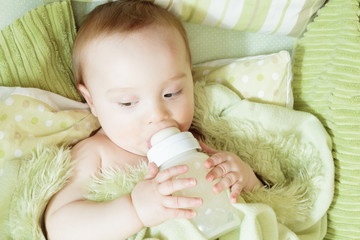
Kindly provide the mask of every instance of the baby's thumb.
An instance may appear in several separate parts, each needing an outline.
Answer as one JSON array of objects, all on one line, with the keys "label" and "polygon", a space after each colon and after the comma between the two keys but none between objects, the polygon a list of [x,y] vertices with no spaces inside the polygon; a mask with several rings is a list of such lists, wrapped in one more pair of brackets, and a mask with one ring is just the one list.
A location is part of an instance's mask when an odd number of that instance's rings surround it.
[{"label": "baby's thumb", "polygon": [[151,162],[150,162],[148,166],[148,170],[146,175],[144,179],[146,180],[154,178],[157,174],[158,172],[158,168],[155,163]]},{"label": "baby's thumb", "polygon": [[207,154],[212,155],[218,152],[218,151],[208,146],[204,143],[203,142],[199,142],[203,152]]}]

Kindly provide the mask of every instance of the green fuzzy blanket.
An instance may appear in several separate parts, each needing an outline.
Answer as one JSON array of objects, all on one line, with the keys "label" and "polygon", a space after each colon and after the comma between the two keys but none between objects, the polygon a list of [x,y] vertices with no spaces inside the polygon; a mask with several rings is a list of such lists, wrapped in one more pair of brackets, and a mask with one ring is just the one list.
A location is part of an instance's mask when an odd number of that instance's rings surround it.
[{"label": "green fuzzy blanket", "polygon": [[[256,172],[266,181],[272,185],[271,189],[259,188],[251,193],[243,193],[235,205],[236,211],[241,220],[240,226],[235,230],[221,237],[221,239],[322,239],[326,232],[326,213],[332,199],[333,191],[334,170],[329,137],[319,121],[311,114],[276,106],[244,101],[230,89],[220,84],[207,83],[203,81],[195,84],[196,99],[196,109],[193,127],[204,134],[207,144],[215,148],[234,152],[251,165]],[[17,183],[14,187],[8,219],[5,223],[8,230],[6,239],[45,239],[42,230],[42,216],[49,198],[61,188],[71,173],[70,153],[68,148],[58,147],[47,147],[43,144],[26,160],[18,161],[20,172]],[[130,191],[137,182],[142,179],[147,168],[146,163],[136,168],[123,170],[115,169],[104,169],[103,174],[89,180],[89,190],[86,198],[93,201],[109,201]],[[130,239],[156,238],[161,239],[205,239],[187,219],[167,221],[157,227],[145,228]]]}]

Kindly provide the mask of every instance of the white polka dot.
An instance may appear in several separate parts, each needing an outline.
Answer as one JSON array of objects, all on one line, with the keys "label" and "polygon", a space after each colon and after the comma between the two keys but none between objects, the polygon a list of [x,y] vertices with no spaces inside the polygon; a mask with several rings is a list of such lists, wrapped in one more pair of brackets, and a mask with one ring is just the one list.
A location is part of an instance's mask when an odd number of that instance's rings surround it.
[{"label": "white polka dot", "polygon": [[211,70],[207,69],[203,71],[203,75],[207,75],[211,72],[209,71]]},{"label": "white polka dot", "polygon": [[198,161],[194,163],[195,170],[196,169],[200,169],[201,165],[202,164]]},{"label": "white polka dot", "polygon": [[91,123],[90,122],[86,122],[85,126],[87,126],[85,127],[89,129],[91,127]]},{"label": "white polka dot", "polygon": [[218,83],[222,83],[222,79],[221,78],[217,78],[216,81]]},{"label": "white polka dot", "polygon": [[258,97],[261,98],[263,98],[265,93],[263,92],[265,91],[261,90],[258,92]]},{"label": "white polka dot", "polygon": [[14,154],[16,158],[17,157],[21,157],[22,155],[22,151],[19,149],[17,149]]},{"label": "white polka dot", "polygon": [[236,63],[232,63],[228,66],[231,68],[235,68],[236,67]]},{"label": "white polka dot", "polygon": [[72,142],[72,144],[74,144],[78,143],[79,140],[78,139],[74,139]]},{"label": "white polka dot", "polygon": [[275,73],[272,74],[272,79],[274,80],[278,80],[279,78],[279,74],[275,72]]},{"label": "white polka dot", "polygon": [[18,122],[22,121],[23,117],[22,115],[16,115],[15,118],[16,121]]},{"label": "white polka dot", "polygon": [[38,105],[38,109],[40,112],[44,112],[45,108],[46,107],[42,104],[40,104]]},{"label": "white polka dot", "polygon": [[3,174],[3,169],[0,169],[0,176],[4,175]]},{"label": "white polka dot", "polygon": [[4,137],[4,132],[0,131],[0,139],[1,141]]},{"label": "white polka dot", "polygon": [[46,123],[45,123],[47,127],[48,127],[52,126],[53,122],[53,120],[47,120]]},{"label": "white polka dot", "polygon": [[212,213],[212,209],[208,208],[205,212],[205,215],[210,215]]},{"label": "white polka dot", "polygon": [[258,60],[258,65],[261,66],[264,64],[264,60],[260,60],[259,62]]},{"label": "white polka dot", "polygon": [[246,75],[245,74],[242,78],[242,80],[245,84],[246,83],[249,81],[249,77]]},{"label": "white polka dot", "polygon": [[30,138],[34,138],[36,137],[32,134],[29,134],[28,137]]},{"label": "white polka dot", "polygon": [[13,99],[9,97],[10,98],[7,98],[5,102],[7,104],[5,105],[11,106],[14,102],[14,100]]}]

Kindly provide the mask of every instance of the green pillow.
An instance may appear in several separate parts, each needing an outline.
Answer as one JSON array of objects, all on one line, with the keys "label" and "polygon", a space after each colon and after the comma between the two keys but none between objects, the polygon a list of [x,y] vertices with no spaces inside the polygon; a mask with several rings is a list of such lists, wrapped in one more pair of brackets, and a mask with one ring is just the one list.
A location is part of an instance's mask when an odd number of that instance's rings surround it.
[{"label": "green pillow", "polygon": [[76,31],[70,0],[41,6],[28,12],[21,18],[14,21],[11,25],[4,28],[0,33],[0,85],[5,86],[15,86],[39,88],[53,92],[74,100],[81,101],[83,97],[77,92],[73,79],[71,57],[71,50]]},{"label": "green pillow", "polygon": [[[213,60],[228,58],[237,58],[250,56],[270,54],[284,50],[291,52],[294,46],[295,37],[285,36],[277,34],[264,34],[244,32],[226,29],[225,28],[209,26],[193,23],[183,21],[183,25],[187,33],[189,41],[193,64],[197,64]],[[76,26],[79,27],[89,12],[99,5],[108,2],[108,0],[98,0],[94,1],[88,0],[71,0]],[[62,1],[60,0],[43,0],[47,2]]]},{"label": "green pillow", "polygon": [[[247,32],[267,34],[275,34],[285,36],[298,36],[302,34],[308,22],[310,22],[320,7],[324,4],[325,0],[307,0],[287,1],[283,0],[263,1],[229,0],[214,1],[210,0],[154,0],[154,3],[159,5],[167,9],[177,15],[182,21],[211,26],[216,26],[224,28]],[[86,6],[94,6],[106,2],[110,0],[72,0],[72,2],[83,9],[79,11],[83,13],[87,11]],[[53,0],[45,0],[48,1],[55,1]]]},{"label": "green pillow", "polygon": [[308,31],[297,43],[294,58],[294,75],[293,88],[295,109],[313,113],[320,119],[332,137],[335,169],[335,193],[333,202],[328,212],[328,230],[325,239],[360,239],[360,160],[360,83],[359,79],[360,73],[360,30],[359,16],[360,8],[358,0],[329,0],[326,6],[319,11],[318,16],[308,27]]}]

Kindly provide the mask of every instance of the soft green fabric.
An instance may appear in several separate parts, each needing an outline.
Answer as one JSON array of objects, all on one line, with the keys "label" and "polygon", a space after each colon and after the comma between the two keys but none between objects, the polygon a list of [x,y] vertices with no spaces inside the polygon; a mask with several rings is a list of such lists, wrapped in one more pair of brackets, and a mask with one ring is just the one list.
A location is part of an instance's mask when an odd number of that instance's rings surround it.
[{"label": "soft green fabric", "polygon": [[[1,239],[39,239],[40,227],[36,225],[40,221],[42,213],[49,199],[62,185],[66,178],[60,178],[67,167],[67,163],[61,163],[65,158],[56,146],[61,145],[70,145],[88,136],[99,127],[97,119],[90,113],[87,105],[39,89],[0,87],[0,233]],[[28,156],[35,153],[32,161]],[[44,146],[50,146],[44,150],[41,150]]]},{"label": "soft green fabric", "polygon": [[[8,222],[2,225],[9,231],[9,235],[1,233],[2,239],[7,236],[9,239],[36,240],[45,240],[43,232],[44,227],[43,216],[46,206],[48,202],[55,192],[59,191],[64,186],[65,182],[71,175],[71,157],[69,148],[53,146],[46,147],[39,145],[30,157],[22,159],[21,167],[19,168],[18,181],[13,190],[13,197],[11,202]],[[46,184],[43,183],[46,179]]]},{"label": "soft green fabric", "polygon": [[88,191],[85,198],[92,201],[107,201],[118,198],[120,196],[130,194],[135,185],[140,181],[144,179],[147,169],[147,163],[143,161],[139,166],[129,166],[125,169],[115,168],[110,168],[102,169],[101,172],[93,176],[87,187]]},{"label": "soft green fabric", "polygon": [[328,213],[328,231],[325,239],[360,239],[360,116],[360,45],[359,0],[329,0],[325,7],[320,10],[317,18],[308,27],[308,31],[297,43],[294,61],[294,78],[293,85],[295,104],[295,109],[311,112],[319,118],[331,136],[334,146],[333,153],[335,164],[336,181],[334,199]]},{"label": "soft green fabric", "polygon": [[[196,64],[212,60],[228,58],[235,58],[268,54],[285,50],[292,52],[294,45],[295,37],[277,35],[257,34],[232,30],[228,29],[197,24],[186,22],[182,22],[188,36],[192,58],[192,63]],[[104,3],[108,2],[108,0],[94,1],[80,1],[74,0],[71,1],[75,19],[76,26],[79,27],[87,14],[97,6]],[[60,0],[43,0],[47,2],[62,1]]]},{"label": "soft green fabric", "polygon": [[216,60],[199,64],[193,66],[192,71],[194,81],[200,80],[205,77],[209,81],[221,83],[229,85],[239,92],[242,98],[257,102],[268,103],[284,106],[291,108],[293,107],[293,97],[291,83],[292,79],[291,62],[290,54],[286,51],[279,51],[281,52],[266,55],[252,56],[243,58],[231,59],[226,59]]},{"label": "soft green fabric", "polygon": [[[326,132],[318,120],[310,114],[276,106],[242,101],[236,93],[220,84],[207,83],[203,81],[196,84],[196,109],[193,127],[203,132],[208,145],[221,149],[232,151],[248,162],[263,179],[272,185],[272,189],[258,188],[252,193],[243,193],[235,206],[242,222],[238,229],[220,238],[224,239],[322,239],[326,232],[326,211],[332,199],[332,189],[325,186],[333,186],[333,165],[330,140]],[[11,165],[19,164],[20,172],[17,184],[13,185],[13,201],[9,208],[9,220],[5,225],[9,239],[44,239],[41,228],[43,210],[49,199],[65,182],[71,168],[69,152],[67,148],[48,147],[46,145],[38,148],[31,157],[17,161],[12,161]],[[144,177],[146,165],[142,164],[138,168],[119,171],[115,169],[104,170],[102,175],[97,175],[90,184],[88,198],[95,201],[110,200],[131,191],[135,183]],[[195,227],[187,220],[182,219],[168,221],[156,227],[142,230],[130,239],[143,239],[149,237],[164,239],[204,239]],[[127,175],[130,170],[132,175]]]},{"label": "soft green fabric", "polygon": [[[306,25],[312,18],[315,13],[323,4],[325,0],[301,0],[293,1],[275,0],[269,1],[223,0],[152,0],[157,4],[167,9],[177,15],[182,21],[211,26],[215,26],[245,32],[268,34],[275,34],[285,36],[299,36],[304,30]],[[75,17],[80,26],[83,19],[82,16],[88,12],[88,10],[100,4],[108,2],[111,0],[71,0],[74,7]],[[43,0],[46,2],[58,1],[60,0]]]},{"label": "soft green fabric", "polygon": [[82,139],[84,132],[90,131],[98,126],[98,122],[90,112],[86,104],[76,102],[76,109],[69,109],[73,101],[43,90],[31,88],[20,88],[0,87],[0,169],[3,169],[7,162],[15,158],[20,158],[31,151],[37,143],[41,142],[49,144],[54,143],[65,143],[72,142],[76,139]]},{"label": "soft green fabric", "polygon": [[65,1],[61,2],[42,6],[28,12],[21,18],[16,20],[9,26],[4,28],[0,33],[0,86],[10,86],[33,87],[50,91],[78,101],[82,99],[75,87],[73,80],[71,58],[71,50],[76,31],[70,1]]}]

